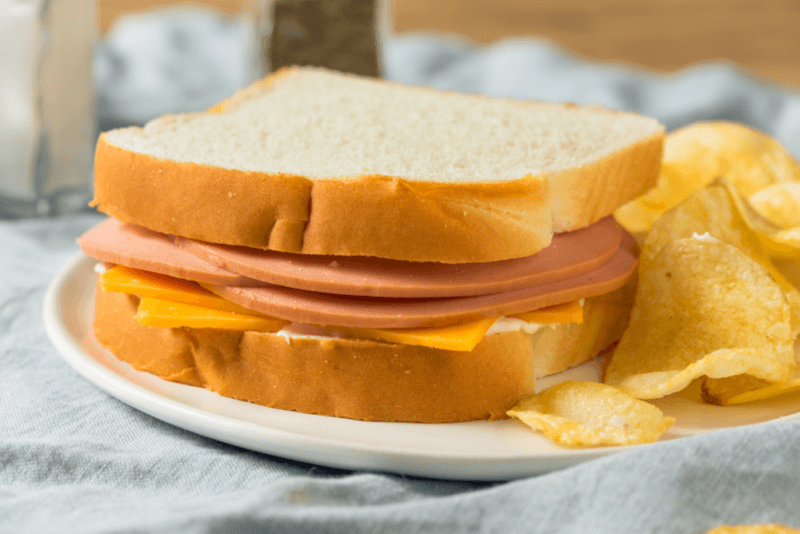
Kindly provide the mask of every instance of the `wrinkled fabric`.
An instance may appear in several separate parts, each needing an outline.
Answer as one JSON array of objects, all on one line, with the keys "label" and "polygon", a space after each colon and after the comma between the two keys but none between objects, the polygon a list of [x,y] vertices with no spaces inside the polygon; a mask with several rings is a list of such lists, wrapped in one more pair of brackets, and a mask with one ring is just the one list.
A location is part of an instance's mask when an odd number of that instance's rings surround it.
[{"label": "wrinkled fabric", "polygon": [[386,76],[394,80],[442,89],[500,97],[576,103],[582,105],[599,105],[615,109],[633,111],[656,118],[670,130],[699,120],[722,120],[744,122],[778,139],[796,158],[800,160],[800,93],[770,85],[765,81],[745,73],[732,62],[720,61],[694,65],[672,74],[661,74],[620,64],[586,61],[547,41],[527,39],[507,39],[481,48],[467,41],[444,36],[419,34],[402,36],[388,42]]},{"label": "wrinkled fabric", "polygon": [[[668,441],[615,454],[557,472],[504,483],[432,480],[384,473],[353,472],[300,463],[229,446],[171,426],[123,404],[83,379],[61,357],[45,335],[41,307],[47,285],[78,250],[75,237],[102,219],[99,215],[87,213],[54,219],[0,221],[0,445],[0,533],[253,533],[258,532],[405,533],[530,532],[553,533],[700,533],[718,525],[769,522],[800,526],[800,422],[774,422]],[[623,66],[583,62],[544,42],[515,40],[483,48],[450,38],[414,34],[388,43],[387,75],[393,79],[457,90],[503,96],[592,103],[639,111],[660,118],[670,129],[698,119],[740,120],[773,134],[796,155],[800,157],[800,96],[749,78],[730,64],[701,65],[667,77],[642,73]],[[99,94],[114,94],[112,86],[99,86]],[[115,49],[125,65],[125,46]]]}]

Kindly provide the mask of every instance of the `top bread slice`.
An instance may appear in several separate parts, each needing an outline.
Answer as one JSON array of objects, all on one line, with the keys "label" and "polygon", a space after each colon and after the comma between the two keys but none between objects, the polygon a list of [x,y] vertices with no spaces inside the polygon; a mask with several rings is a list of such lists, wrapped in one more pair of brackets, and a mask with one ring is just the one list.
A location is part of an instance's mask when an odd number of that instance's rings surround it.
[{"label": "top bread slice", "polygon": [[549,244],[552,234],[588,226],[653,186],[659,173],[664,129],[655,119],[600,108],[509,100],[442,92],[311,68],[289,68],[278,71],[204,113],[163,116],[140,128],[122,128],[101,135],[96,152],[94,206],[115,218],[157,231],[206,241],[298,253],[370,256],[412,261],[465,262],[495,261],[534,254]]}]

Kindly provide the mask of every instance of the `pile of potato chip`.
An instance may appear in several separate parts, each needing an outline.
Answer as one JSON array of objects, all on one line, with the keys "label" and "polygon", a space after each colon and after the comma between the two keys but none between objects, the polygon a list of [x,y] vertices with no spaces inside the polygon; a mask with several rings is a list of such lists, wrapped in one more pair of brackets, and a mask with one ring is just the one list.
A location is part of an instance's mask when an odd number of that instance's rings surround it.
[{"label": "pile of potato chip", "polygon": [[[614,394],[579,383],[567,387],[573,391],[572,400],[552,401],[564,392],[546,390],[508,412],[562,444],[587,446],[655,441],[669,428],[662,415],[622,401],[620,395],[636,399],[654,399],[684,390],[695,381],[700,381],[704,401],[721,405],[738,404],[800,391],[800,381],[794,346],[800,331],[800,292],[784,275],[800,269],[800,166],[777,142],[757,131],[734,123],[697,123],[667,136],[661,175],[655,188],[614,213],[618,221],[642,241],[638,287],[630,323],[605,370],[604,383],[614,388]],[[621,438],[611,421],[623,418],[631,428],[641,429]]]}]

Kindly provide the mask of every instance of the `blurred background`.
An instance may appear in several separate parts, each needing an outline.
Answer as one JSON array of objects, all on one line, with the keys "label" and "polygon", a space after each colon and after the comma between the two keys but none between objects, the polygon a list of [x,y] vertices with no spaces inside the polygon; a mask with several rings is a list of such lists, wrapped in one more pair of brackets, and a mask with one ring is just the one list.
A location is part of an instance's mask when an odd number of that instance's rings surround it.
[{"label": "blurred background", "polygon": [[[796,0],[452,0],[392,0],[393,27],[398,34],[423,30],[460,34],[477,43],[487,44],[503,38],[536,36],[549,39],[586,58],[625,62],[650,69],[669,72],[700,62],[723,59],[731,60],[747,71],[771,81],[800,91],[800,3]],[[165,2],[157,0],[98,0],[98,28],[105,33],[122,14],[166,6]],[[227,13],[249,13],[255,9],[252,0],[206,0],[192,4],[210,6]]]},{"label": "blurred background", "polygon": [[0,0],[0,216],[47,215],[82,209],[91,194],[91,168],[97,131],[144,123],[163,114],[204,110],[280,65],[313,64],[418,85],[492,96],[600,105],[656,117],[670,130],[698,120],[724,120],[742,122],[775,137],[800,159],[800,0],[196,0],[192,2],[165,2],[161,0]]}]

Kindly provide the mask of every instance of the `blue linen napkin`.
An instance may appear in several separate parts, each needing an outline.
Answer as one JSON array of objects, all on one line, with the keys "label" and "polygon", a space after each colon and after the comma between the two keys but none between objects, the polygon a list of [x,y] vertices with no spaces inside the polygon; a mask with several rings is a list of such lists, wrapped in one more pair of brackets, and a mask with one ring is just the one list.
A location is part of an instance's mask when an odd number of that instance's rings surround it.
[{"label": "blue linen napkin", "polygon": [[[440,481],[380,473],[352,472],[294,462],[233,447],[172,427],[121,403],[81,378],[59,355],[45,335],[41,310],[46,285],[76,252],[75,237],[102,219],[96,214],[80,214],[56,219],[0,221],[0,444],[0,533],[73,533],[384,532],[701,533],[719,524],[777,522],[800,528],[800,422],[773,422],[660,443],[609,456],[558,472],[506,483]],[[484,48],[443,36],[411,35],[387,43],[387,76],[393,79],[468,92],[603,105],[642,112],[659,118],[671,128],[699,119],[741,120],[775,136],[796,155],[800,157],[800,95],[751,79],[728,63],[712,63],[667,76],[578,60],[548,42],[515,39]],[[114,82],[97,88],[99,93],[131,110],[137,106],[115,91],[131,72],[124,61],[138,50],[117,47],[115,53],[121,62]],[[218,20],[217,39],[241,39],[237,33]],[[192,103],[200,109],[216,101],[198,96]],[[244,82],[238,71],[225,80],[233,86]],[[104,113],[109,123],[122,121],[108,109]],[[166,33],[176,17],[161,19]],[[183,30],[193,35],[194,27],[183,20]]]}]

